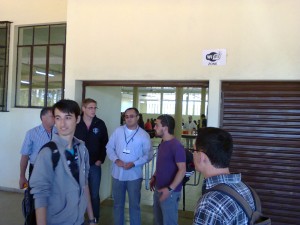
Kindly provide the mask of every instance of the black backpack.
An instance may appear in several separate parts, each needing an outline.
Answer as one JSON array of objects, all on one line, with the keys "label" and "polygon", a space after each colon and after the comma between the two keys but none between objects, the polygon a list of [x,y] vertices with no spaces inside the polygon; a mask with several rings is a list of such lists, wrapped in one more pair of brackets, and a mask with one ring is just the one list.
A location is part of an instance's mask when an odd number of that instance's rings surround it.
[{"label": "black backpack", "polygon": [[271,220],[270,218],[263,215],[261,209],[261,203],[259,198],[257,194],[254,189],[247,185],[247,186],[250,190],[254,200],[255,207],[256,211],[253,211],[248,202],[235,190],[229,186],[225,184],[219,184],[205,191],[205,193],[206,193],[210,191],[217,191],[221,192],[236,201],[243,210],[247,216],[249,221],[248,224],[251,225],[269,225],[271,224]]},{"label": "black backpack", "polygon": [[[26,189],[24,193],[24,198],[22,201],[22,212],[25,219],[25,221],[24,225],[36,225],[36,221],[35,212],[34,201],[33,196],[34,195],[30,194],[30,187]],[[53,169],[54,171],[56,167],[60,158],[60,155],[56,144],[52,141],[51,141],[47,143],[40,149],[42,149],[46,147],[50,148],[52,152],[52,157]]]},{"label": "black backpack", "polygon": [[185,149],[186,157],[186,174],[184,178],[183,179],[182,184],[184,185],[190,180],[190,176],[194,174],[195,168],[193,160],[193,155],[189,149]]}]

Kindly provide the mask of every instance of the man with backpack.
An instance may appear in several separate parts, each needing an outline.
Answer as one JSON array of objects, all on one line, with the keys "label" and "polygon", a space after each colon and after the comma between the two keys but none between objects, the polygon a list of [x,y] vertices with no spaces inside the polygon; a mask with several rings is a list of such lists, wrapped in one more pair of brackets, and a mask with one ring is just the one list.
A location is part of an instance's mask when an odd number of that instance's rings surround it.
[{"label": "man with backpack", "polygon": [[[194,159],[195,169],[203,174],[205,179],[204,182],[203,194],[197,204],[195,211],[193,225],[218,224],[231,225],[266,224],[270,224],[269,218],[263,218],[260,211],[260,201],[257,201],[258,197],[252,194],[254,191],[243,182],[241,180],[241,174],[231,174],[229,170],[229,165],[233,149],[233,143],[231,135],[226,131],[219,128],[208,127],[199,129],[195,144],[193,156]],[[267,223],[255,223],[261,219],[267,221]],[[249,208],[247,215],[243,208],[247,207]],[[251,218],[251,216],[257,216],[257,218]],[[253,219],[252,223],[249,222]]]},{"label": "man with backpack", "polygon": [[80,110],[79,106],[75,101],[69,100],[61,100],[53,105],[53,112],[55,123],[58,133],[53,135],[52,141],[44,146],[39,153],[29,182],[31,187],[31,192],[34,196],[37,222],[37,225],[84,225],[84,214],[87,210],[89,224],[96,224],[92,208],[88,184],[89,162],[89,157],[88,152],[83,142],[75,138],[74,135],[77,123],[80,121]]}]

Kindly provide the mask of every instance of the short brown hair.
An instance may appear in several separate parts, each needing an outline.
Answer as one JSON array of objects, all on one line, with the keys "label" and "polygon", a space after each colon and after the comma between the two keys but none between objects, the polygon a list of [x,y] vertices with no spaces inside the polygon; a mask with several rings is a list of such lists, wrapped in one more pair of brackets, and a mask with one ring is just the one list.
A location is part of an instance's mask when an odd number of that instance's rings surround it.
[{"label": "short brown hair", "polygon": [[93,99],[89,98],[87,98],[82,101],[82,106],[85,106],[91,103],[93,103],[97,104],[97,101]]}]

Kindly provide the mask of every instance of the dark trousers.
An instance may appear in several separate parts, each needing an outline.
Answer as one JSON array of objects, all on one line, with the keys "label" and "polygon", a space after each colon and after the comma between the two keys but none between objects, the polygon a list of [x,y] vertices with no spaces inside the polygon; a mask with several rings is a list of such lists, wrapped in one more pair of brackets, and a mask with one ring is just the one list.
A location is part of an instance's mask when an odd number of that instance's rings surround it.
[{"label": "dark trousers", "polygon": [[[30,208],[29,212],[26,216],[25,214],[25,221],[24,225],[36,225],[36,219],[34,203],[33,195],[31,194],[29,195],[29,199],[30,205],[26,206]],[[29,182],[33,169],[33,164],[30,164],[29,167],[29,176],[28,180]],[[31,190],[30,185],[28,185],[28,187],[29,193]]]}]

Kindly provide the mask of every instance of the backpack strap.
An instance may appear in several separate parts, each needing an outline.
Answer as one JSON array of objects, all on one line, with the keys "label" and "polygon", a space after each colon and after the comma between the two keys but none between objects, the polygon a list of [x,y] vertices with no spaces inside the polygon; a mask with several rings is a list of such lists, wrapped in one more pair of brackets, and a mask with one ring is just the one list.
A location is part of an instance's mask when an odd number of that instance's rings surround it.
[{"label": "backpack strap", "polygon": [[[230,197],[238,203],[239,205],[243,210],[250,220],[253,213],[253,211],[248,202],[235,190],[229,186],[225,184],[219,184],[205,191],[208,191],[206,192],[214,191],[218,191]],[[252,194],[253,189],[250,189]],[[254,201],[256,201],[255,197],[253,197],[254,199]],[[258,199],[257,193],[256,196]],[[260,204],[260,201],[259,202]],[[261,206],[260,207],[261,209]]]},{"label": "backpack strap", "polygon": [[262,212],[261,203],[260,199],[255,190],[249,186],[249,185],[245,183],[245,184],[249,189],[251,192],[252,196],[254,200],[255,206],[256,211],[261,212]]},{"label": "backpack strap", "polygon": [[50,148],[52,152],[52,157],[53,169],[55,172],[55,169],[57,165],[60,158],[60,154],[57,147],[56,143],[52,141],[51,141],[47,143],[40,149],[42,149],[46,147]]}]

